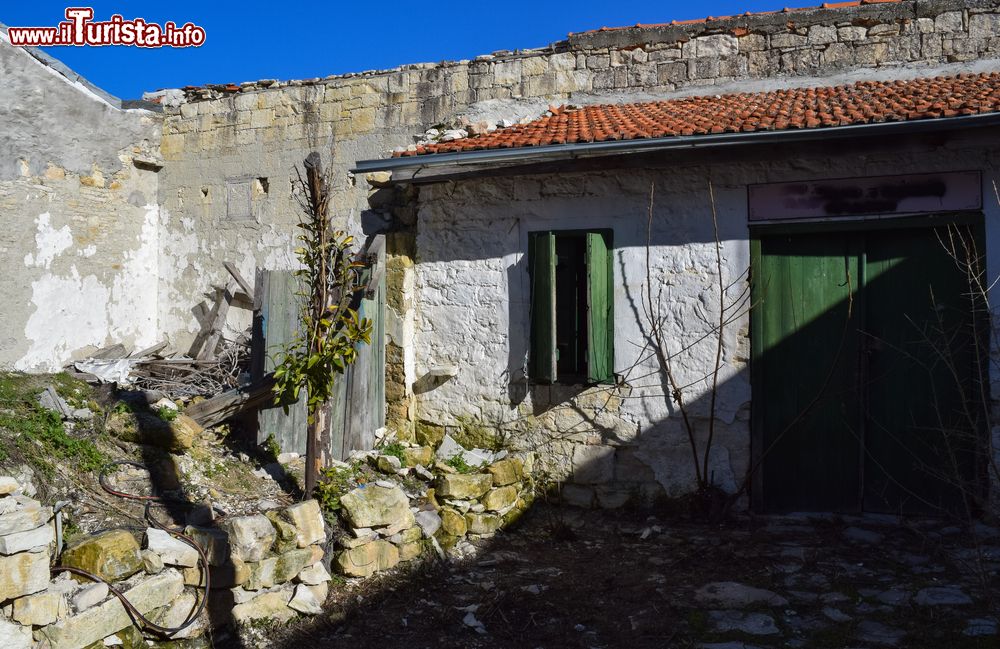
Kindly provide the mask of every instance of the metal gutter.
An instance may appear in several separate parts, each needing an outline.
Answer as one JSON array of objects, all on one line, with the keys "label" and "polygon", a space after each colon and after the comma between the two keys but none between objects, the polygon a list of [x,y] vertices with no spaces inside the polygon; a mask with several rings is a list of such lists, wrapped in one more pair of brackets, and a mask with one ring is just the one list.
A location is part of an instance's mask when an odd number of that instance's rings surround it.
[{"label": "metal gutter", "polygon": [[393,171],[411,169],[427,169],[443,166],[525,164],[531,163],[682,149],[696,149],[755,144],[773,144],[859,137],[929,133],[1000,125],[1000,112],[977,115],[820,128],[709,135],[698,135],[540,146],[431,154],[393,158],[358,161],[351,171],[359,174],[377,171]]}]

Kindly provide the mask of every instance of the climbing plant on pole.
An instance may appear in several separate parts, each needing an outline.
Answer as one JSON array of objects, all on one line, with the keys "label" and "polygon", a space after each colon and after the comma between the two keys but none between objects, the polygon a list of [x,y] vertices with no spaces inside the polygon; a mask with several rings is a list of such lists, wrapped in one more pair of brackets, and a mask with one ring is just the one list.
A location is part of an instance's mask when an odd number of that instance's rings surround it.
[{"label": "climbing plant on pole", "polygon": [[360,319],[352,304],[361,286],[360,270],[364,264],[357,262],[352,248],[353,238],[345,232],[331,229],[329,213],[329,182],[323,173],[320,155],[314,151],[304,160],[305,179],[297,169],[297,179],[303,216],[298,225],[301,232],[297,238],[301,245],[294,250],[303,267],[293,273],[301,280],[303,304],[299,331],[279,355],[279,363],[275,370],[275,403],[283,405],[294,403],[305,389],[308,417],[305,493],[309,498],[315,489],[320,468],[326,463],[326,454],[319,444],[320,433],[326,427],[327,407],[336,379],[357,357],[357,344],[370,342],[372,323],[367,319]]}]

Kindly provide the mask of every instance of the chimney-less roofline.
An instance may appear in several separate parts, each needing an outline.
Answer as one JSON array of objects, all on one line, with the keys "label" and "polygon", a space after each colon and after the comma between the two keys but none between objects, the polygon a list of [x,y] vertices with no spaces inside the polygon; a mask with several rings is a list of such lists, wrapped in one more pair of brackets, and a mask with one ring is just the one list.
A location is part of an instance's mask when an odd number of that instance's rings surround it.
[{"label": "chimney-less roofline", "polygon": [[698,149],[756,144],[772,144],[899,134],[909,135],[994,126],[1000,125],[1000,112],[975,115],[830,127],[683,136],[592,142],[417,155],[392,158],[357,161],[351,172],[359,174],[380,171],[416,170],[407,180],[417,180],[418,170],[446,166],[460,167],[474,165],[485,169],[514,164],[518,165],[585,158],[623,155],[669,150]]}]

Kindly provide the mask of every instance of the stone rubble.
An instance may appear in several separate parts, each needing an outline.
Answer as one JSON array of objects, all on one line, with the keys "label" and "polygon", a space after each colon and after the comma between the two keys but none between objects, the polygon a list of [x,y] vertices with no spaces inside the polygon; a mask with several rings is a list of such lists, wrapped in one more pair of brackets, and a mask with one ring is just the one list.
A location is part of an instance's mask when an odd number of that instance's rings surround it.
[{"label": "stone rubble", "polygon": [[[402,460],[398,462],[387,461],[398,457],[377,451],[355,456],[358,461],[368,461],[375,469],[392,478],[406,478],[407,492],[400,484],[389,479],[359,485],[341,497],[341,518],[347,534],[337,539],[341,549],[333,563],[337,570],[349,577],[367,577],[423,555],[428,547],[438,552],[459,547],[465,538],[489,537],[517,519],[531,500],[531,487],[527,480],[524,459],[482,449],[465,449],[449,436],[445,435],[424,445],[400,443]],[[447,461],[460,456],[469,472],[460,472]],[[419,488],[411,492],[415,483]]]},{"label": "stone rubble", "polygon": [[[64,571],[49,577],[55,549],[53,510],[28,497],[16,478],[0,476],[0,646],[9,649],[43,646],[49,649],[80,649],[94,644],[135,646],[142,638],[121,601],[111,593],[108,584]],[[205,550],[209,559],[212,584],[211,602],[227,601],[232,608],[232,618],[240,622],[263,619],[288,620],[300,614],[320,614],[331,577],[323,563],[328,531],[317,501],[307,501],[257,514],[223,519],[218,527],[186,529]],[[176,627],[186,622],[203,594],[195,591],[204,581],[197,549],[162,529],[149,528],[137,536],[124,529],[113,529],[75,540],[63,552],[55,564],[92,573],[113,584],[140,613],[161,626]],[[200,639],[212,626],[206,612],[172,637],[176,640]],[[402,535],[403,542],[414,538],[414,534]]]}]

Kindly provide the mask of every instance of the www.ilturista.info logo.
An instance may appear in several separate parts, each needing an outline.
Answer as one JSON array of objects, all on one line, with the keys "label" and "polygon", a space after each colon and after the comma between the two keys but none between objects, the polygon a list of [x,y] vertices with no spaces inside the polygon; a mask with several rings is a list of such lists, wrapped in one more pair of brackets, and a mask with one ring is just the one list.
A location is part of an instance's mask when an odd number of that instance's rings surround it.
[{"label": "www.ilturista.info logo", "polygon": [[180,27],[171,21],[161,25],[138,18],[127,20],[117,13],[107,21],[93,21],[94,12],[91,7],[70,7],[65,10],[66,20],[53,27],[8,27],[8,37],[12,45],[21,46],[96,46],[119,45],[153,48],[160,47],[194,47],[202,45],[206,38],[205,29],[189,22]]}]

